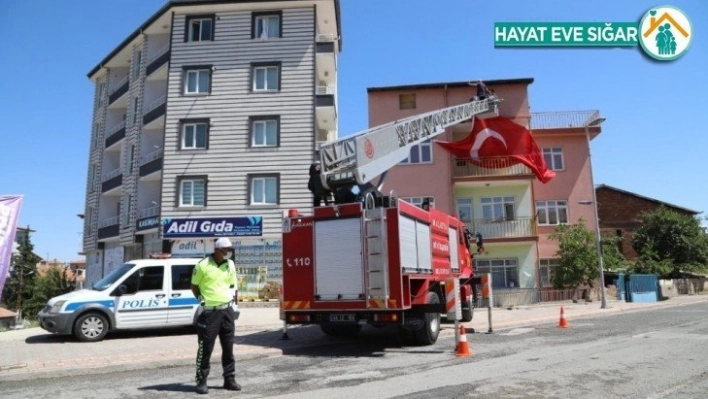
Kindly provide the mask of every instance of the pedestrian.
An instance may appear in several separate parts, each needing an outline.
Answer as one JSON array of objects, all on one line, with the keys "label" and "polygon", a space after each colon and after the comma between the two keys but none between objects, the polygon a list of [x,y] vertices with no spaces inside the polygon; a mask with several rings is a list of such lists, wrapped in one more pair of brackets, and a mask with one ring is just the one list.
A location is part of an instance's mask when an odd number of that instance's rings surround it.
[{"label": "pedestrian", "polygon": [[201,300],[203,311],[197,319],[198,350],[196,362],[196,392],[200,394],[208,394],[207,378],[210,371],[210,358],[218,335],[222,350],[222,362],[224,382],[224,388],[233,391],[241,391],[241,386],[235,381],[235,359],[233,351],[236,313],[232,305],[237,302],[237,276],[234,262],[230,259],[232,255],[232,243],[228,238],[222,237],[216,241],[214,251],[212,255],[203,259],[196,264],[191,281],[191,288],[195,297]]},{"label": "pedestrian", "polygon": [[319,161],[315,161],[310,167],[309,174],[308,188],[312,193],[314,197],[313,200],[313,206],[317,207],[322,205],[321,204],[324,199],[325,205],[329,205],[329,192],[324,187],[321,180],[321,165]]}]

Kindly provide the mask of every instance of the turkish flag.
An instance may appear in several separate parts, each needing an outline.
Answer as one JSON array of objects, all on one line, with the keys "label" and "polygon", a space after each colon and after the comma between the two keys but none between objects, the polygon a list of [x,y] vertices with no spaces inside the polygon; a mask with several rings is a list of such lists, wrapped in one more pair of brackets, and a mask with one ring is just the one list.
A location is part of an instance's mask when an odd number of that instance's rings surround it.
[{"label": "turkish flag", "polygon": [[466,160],[481,167],[490,168],[504,168],[521,163],[529,167],[541,183],[546,183],[555,177],[555,172],[549,170],[542,154],[528,129],[506,118],[500,117],[481,119],[475,118],[472,132],[465,138],[456,142],[436,142],[459,159]]}]

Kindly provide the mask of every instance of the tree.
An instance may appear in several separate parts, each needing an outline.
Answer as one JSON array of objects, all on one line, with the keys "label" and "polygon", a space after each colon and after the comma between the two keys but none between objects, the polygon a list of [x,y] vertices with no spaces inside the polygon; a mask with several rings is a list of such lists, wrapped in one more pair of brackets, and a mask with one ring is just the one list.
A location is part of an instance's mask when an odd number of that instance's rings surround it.
[{"label": "tree", "polygon": [[20,310],[24,310],[28,302],[33,295],[34,286],[36,278],[36,265],[42,259],[33,252],[34,247],[30,240],[29,227],[23,240],[19,244],[18,253],[12,257],[10,275],[5,285],[3,292],[3,302],[10,308],[16,311]]},{"label": "tree", "polygon": [[[596,241],[596,234],[587,228],[582,218],[575,224],[557,226],[556,231],[550,235],[551,239],[559,241],[559,249],[556,255],[560,261],[560,265],[553,269],[551,278],[555,289],[576,288],[584,283],[593,288],[595,280],[599,277]],[[626,267],[626,261],[617,246],[619,238],[615,237],[603,236],[601,240],[604,267],[608,270],[617,270]]]},{"label": "tree", "polygon": [[632,247],[640,255],[640,259],[634,267],[638,270],[654,270],[660,273],[660,277],[678,277],[681,271],[690,272],[706,272],[708,264],[708,237],[698,218],[678,213],[661,205],[656,211],[642,213],[642,225],[633,234]]},{"label": "tree", "polygon": [[23,307],[23,311],[27,317],[34,318],[37,314],[47,303],[49,299],[75,290],[75,278],[69,279],[68,274],[68,268],[56,266],[48,269],[45,275],[38,277],[35,281],[32,296]]}]

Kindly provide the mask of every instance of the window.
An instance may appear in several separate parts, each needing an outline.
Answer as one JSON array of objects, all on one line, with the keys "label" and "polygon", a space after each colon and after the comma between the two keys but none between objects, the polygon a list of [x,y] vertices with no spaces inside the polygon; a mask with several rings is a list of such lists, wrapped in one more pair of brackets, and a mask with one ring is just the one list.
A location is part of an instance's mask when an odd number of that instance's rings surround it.
[{"label": "window", "polygon": [[421,143],[412,147],[408,158],[404,159],[401,163],[406,164],[411,164],[432,163],[432,149],[430,140],[428,139]]},{"label": "window", "polygon": [[133,66],[133,78],[136,79],[139,77],[142,60],[142,51],[138,50],[136,54]]},{"label": "window", "polygon": [[181,207],[202,207],[206,205],[206,177],[184,177],[179,179],[179,201],[178,205]]},{"label": "window", "polygon": [[131,145],[129,154],[128,167],[128,173],[129,175],[133,173],[133,167],[135,155],[135,145]]},{"label": "window", "polygon": [[538,221],[538,225],[555,225],[568,223],[567,210],[567,201],[537,201],[536,205]]},{"label": "window", "polygon": [[125,197],[125,205],[126,211],[125,216],[125,220],[124,224],[129,226],[131,218],[130,216],[132,209],[132,195],[129,195]]},{"label": "window", "polygon": [[279,194],[278,190],[279,182],[279,175],[249,175],[250,205],[277,205],[279,202]]},{"label": "window", "polygon": [[94,125],[92,137],[92,148],[94,148],[94,149],[98,147],[98,139],[100,131],[100,124],[96,123]]},{"label": "window", "polygon": [[102,107],[104,98],[106,85],[105,82],[101,82],[103,83],[98,84],[96,96],[97,96],[96,101],[96,107],[97,109]]},{"label": "window", "polygon": [[265,64],[261,65],[255,64],[252,66],[253,84],[253,91],[275,91],[280,90],[280,64]]},{"label": "window", "polygon": [[173,265],[171,269],[172,283],[172,291],[181,290],[191,290],[191,279],[193,270],[196,265]]},{"label": "window", "polygon": [[514,220],[515,211],[514,210],[515,202],[513,196],[501,196],[497,197],[491,197],[481,198],[482,210],[482,216],[485,221],[502,221],[506,220],[509,221]]},{"label": "window", "polygon": [[214,32],[214,23],[215,15],[203,15],[201,16],[190,16],[186,17],[186,23],[185,42],[194,42],[209,41],[213,40]]},{"label": "window", "polygon": [[282,25],[281,24],[282,12],[268,12],[266,13],[253,13],[252,28],[252,38],[265,39],[282,37],[281,30]]},{"label": "window", "polygon": [[142,291],[146,291],[163,290],[164,270],[164,266],[153,266],[151,267],[145,267],[137,270],[125,280],[121,283],[126,287],[126,294],[133,294]]},{"label": "window", "polygon": [[96,185],[100,180],[98,174],[98,169],[96,164],[92,164],[91,167],[91,174],[90,178],[91,192],[95,191]]},{"label": "window", "polygon": [[423,201],[427,200],[430,206],[434,208],[435,204],[434,197],[403,197],[402,199],[418,207],[422,207]]},{"label": "window", "polygon": [[133,100],[133,118],[132,123],[135,124],[137,123],[138,117],[138,99],[136,98],[134,99]]},{"label": "window", "polygon": [[184,76],[184,94],[208,94],[211,90],[211,66],[204,66],[202,67],[190,67],[189,69],[185,69]]},{"label": "window", "polygon": [[562,148],[557,147],[553,148],[543,148],[542,150],[545,162],[550,170],[563,170],[564,168]]},{"label": "window", "polygon": [[188,120],[182,122],[181,135],[182,135],[181,144],[181,149],[208,149],[209,120]]},{"label": "window", "polygon": [[255,117],[251,118],[251,147],[274,147],[279,145],[279,116],[265,117]]},{"label": "window", "polygon": [[399,97],[399,108],[400,110],[411,109],[415,109],[416,107],[416,94],[400,94]]},{"label": "window", "polygon": [[471,226],[473,219],[473,215],[472,198],[457,198],[456,200],[458,216],[461,221]]},{"label": "window", "polygon": [[475,259],[477,274],[492,273],[492,285],[493,289],[508,288],[519,288],[518,267],[518,259]]},{"label": "window", "polygon": [[549,287],[553,286],[553,282],[552,277],[554,268],[560,266],[560,262],[559,259],[540,259],[540,271],[541,287]]}]

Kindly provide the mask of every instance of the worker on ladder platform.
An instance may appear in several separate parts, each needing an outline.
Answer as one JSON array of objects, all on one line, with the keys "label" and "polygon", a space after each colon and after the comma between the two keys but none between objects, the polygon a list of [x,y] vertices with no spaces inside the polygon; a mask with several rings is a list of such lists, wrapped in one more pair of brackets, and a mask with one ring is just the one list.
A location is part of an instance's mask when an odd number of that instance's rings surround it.
[{"label": "worker on ladder platform", "polygon": [[330,192],[324,188],[321,179],[321,165],[320,161],[315,161],[311,166],[309,171],[309,175],[308,188],[313,194],[313,207],[320,207],[322,202],[324,199],[325,205],[329,205],[329,198]]},{"label": "worker on ladder platform", "polygon": [[470,102],[477,100],[483,100],[489,97],[491,93],[487,86],[486,85],[482,80],[478,80],[476,84],[476,96],[471,98]]}]

